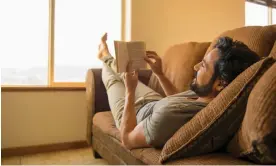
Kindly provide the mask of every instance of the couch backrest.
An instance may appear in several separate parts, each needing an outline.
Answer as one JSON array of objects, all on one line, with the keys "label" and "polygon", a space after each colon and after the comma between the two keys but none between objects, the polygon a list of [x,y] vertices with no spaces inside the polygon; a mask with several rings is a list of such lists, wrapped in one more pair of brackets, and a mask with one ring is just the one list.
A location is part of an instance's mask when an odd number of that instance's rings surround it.
[{"label": "couch backrest", "polygon": [[[201,61],[204,56],[206,51],[211,43],[209,42],[202,43],[192,42],[188,42],[190,43],[186,43],[175,45],[169,48],[166,52],[164,56],[161,56],[163,68],[163,71],[166,77],[169,78],[179,91],[184,91],[189,89],[189,85],[192,80],[194,76],[194,73],[193,66]],[[149,87],[150,87],[156,91],[164,96],[166,96],[165,95],[157,79],[153,74],[149,82]]]},{"label": "couch backrest", "polygon": [[212,50],[218,38],[223,36],[227,36],[244,43],[252,50],[256,52],[260,57],[265,57],[269,55],[272,48],[276,39],[276,25],[272,25],[268,26],[253,26],[243,27],[231,30],[229,30],[221,34],[213,40],[212,44],[210,46],[207,51],[208,52]]},{"label": "couch backrest", "polygon": [[[260,57],[264,57],[268,56],[272,49],[276,40],[276,25],[272,25],[270,26],[253,26],[238,28],[224,32],[213,40],[211,44],[207,42],[205,43],[200,43],[192,42],[181,44],[175,45],[169,48],[166,52],[164,56],[161,56],[163,63],[163,67],[164,73],[168,79],[169,78],[179,91],[184,91],[189,89],[189,85],[193,78],[194,74],[193,66],[197,63],[201,61],[206,53],[211,51],[216,42],[219,37],[224,36],[228,36],[232,38],[243,42],[251,49],[257,53]],[[156,77],[152,75],[150,80],[148,86],[164,96],[165,95]]]},{"label": "couch backrest", "polygon": [[274,57],[275,60],[276,58],[276,42],[275,40],[274,45],[271,51],[269,56]]}]

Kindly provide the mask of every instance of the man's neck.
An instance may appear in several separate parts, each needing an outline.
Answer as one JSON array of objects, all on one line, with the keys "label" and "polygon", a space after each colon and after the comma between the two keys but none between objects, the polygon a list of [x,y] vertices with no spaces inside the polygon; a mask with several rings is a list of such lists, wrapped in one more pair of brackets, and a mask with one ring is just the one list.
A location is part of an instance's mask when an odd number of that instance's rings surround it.
[{"label": "man's neck", "polygon": [[214,98],[215,97],[199,97],[196,101],[207,103],[211,102]]}]

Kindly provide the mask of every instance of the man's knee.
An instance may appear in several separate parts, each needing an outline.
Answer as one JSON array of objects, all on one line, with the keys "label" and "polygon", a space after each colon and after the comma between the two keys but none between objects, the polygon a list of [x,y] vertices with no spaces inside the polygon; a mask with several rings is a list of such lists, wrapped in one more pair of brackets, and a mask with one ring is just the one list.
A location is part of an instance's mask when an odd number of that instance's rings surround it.
[{"label": "man's knee", "polygon": [[117,77],[113,75],[109,75],[108,77],[102,77],[103,82],[106,88],[107,91],[112,85],[113,85],[119,82],[122,82],[120,81],[122,80]]}]

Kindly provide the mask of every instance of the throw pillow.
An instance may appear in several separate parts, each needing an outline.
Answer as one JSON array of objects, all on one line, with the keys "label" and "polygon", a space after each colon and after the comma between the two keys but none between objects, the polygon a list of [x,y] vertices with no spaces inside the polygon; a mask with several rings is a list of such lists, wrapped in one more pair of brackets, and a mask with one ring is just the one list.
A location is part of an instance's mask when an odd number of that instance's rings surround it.
[{"label": "throw pillow", "polygon": [[245,113],[247,100],[252,89],[256,82],[260,77],[274,61],[273,58],[269,57],[259,61],[251,66],[242,73],[230,84],[214,99],[203,109],[198,113],[187,123],[180,128],[166,143],[162,150],[159,160],[162,164],[166,161],[182,157],[192,156],[210,152],[217,150],[227,143],[238,129]]},{"label": "throw pillow", "polygon": [[262,76],[253,89],[249,97],[246,111],[244,119],[242,123],[241,127],[229,144],[227,150],[237,157],[245,157],[260,164],[276,164],[276,62],[274,65]]}]

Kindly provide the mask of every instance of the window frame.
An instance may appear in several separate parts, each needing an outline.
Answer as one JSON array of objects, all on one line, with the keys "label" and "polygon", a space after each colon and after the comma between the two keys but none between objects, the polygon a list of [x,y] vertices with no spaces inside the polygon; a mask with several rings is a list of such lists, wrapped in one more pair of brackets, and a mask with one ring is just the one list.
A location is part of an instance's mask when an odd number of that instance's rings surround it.
[{"label": "window frame", "polygon": [[[85,89],[85,81],[83,82],[55,82],[54,79],[54,61],[55,53],[54,49],[55,43],[55,4],[55,0],[48,0],[49,2],[49,14],[48,35],[48,68],[47,85],[19,85],[21,84],[15,85],[8,85],[6,84],[2,85],[1,83],[1,90],[8,91],[21,90],[19,91],[32,90],[64,90],[62,89],[69,90],[81,90]],[[126,4],[125,0],[120,0],[121,6],[121,39],[122,39],[126,38],[124,33],[125,27],[123,26],[125,21],[124,14],[124,9]]]},{"label": "window frame", "polygon": [[273,20],[272,15],[272,7],[270,6],[268,6],[268,24],[271,25],[272,25],[272,20],[273,22],[272,18]]}]

